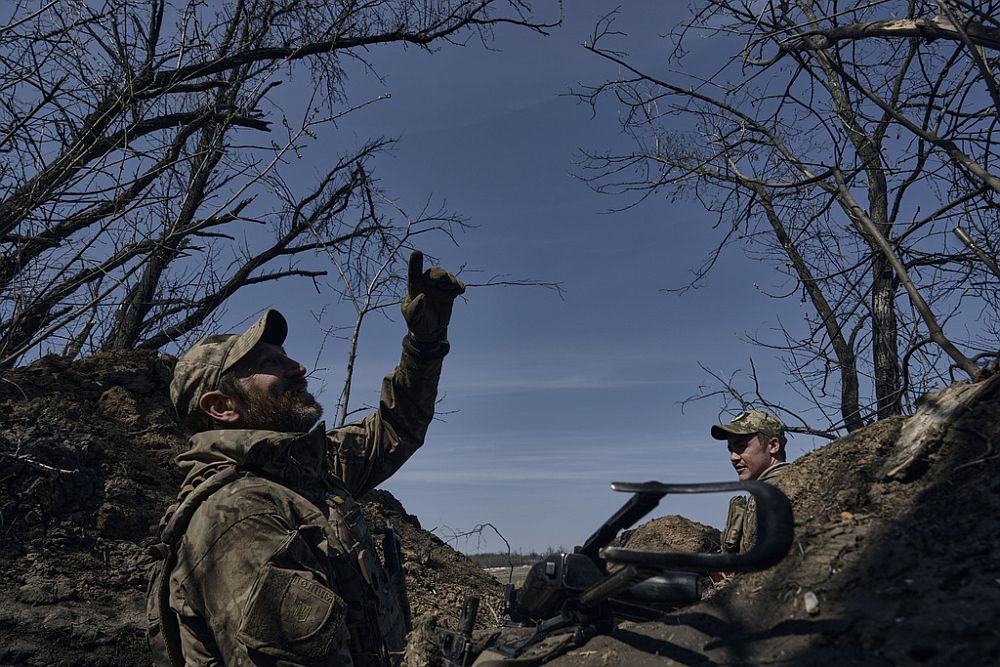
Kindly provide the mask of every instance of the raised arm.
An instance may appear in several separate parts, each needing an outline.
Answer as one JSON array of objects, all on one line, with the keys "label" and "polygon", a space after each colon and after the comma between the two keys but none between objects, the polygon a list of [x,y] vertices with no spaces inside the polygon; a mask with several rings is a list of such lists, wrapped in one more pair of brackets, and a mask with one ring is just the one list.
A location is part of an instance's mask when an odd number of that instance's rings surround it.
[{"label": "raised arm", "polygon": [[423,254],[415,250],[409,259],[407,295],[400,306],[409,331],[403,341],[403,352],[399,364],[383,381],[379,409],[360,421],[328,431],[330,464],[332,473],[343,481],[352,495],[361,496],[389,477],[422,445],[433,414],[443,359],[450,349],[447,335],[454,299],[464,292],[465,287],[454,275],[437,266],[423,271]]}]

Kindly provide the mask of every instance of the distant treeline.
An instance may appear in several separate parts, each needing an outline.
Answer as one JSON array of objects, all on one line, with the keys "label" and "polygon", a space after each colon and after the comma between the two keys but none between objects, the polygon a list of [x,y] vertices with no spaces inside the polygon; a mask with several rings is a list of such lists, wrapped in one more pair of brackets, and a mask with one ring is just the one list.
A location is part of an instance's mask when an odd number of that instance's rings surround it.
[{"label": "distant treeline", "polygon": [[496,552],[486,553],[468,554],[466,555],[482,568],[509,567],[515,567],[525,565],[530,565],[561,549],[548,548],[544,553],[533,552],[527,553],[519,553]]}]

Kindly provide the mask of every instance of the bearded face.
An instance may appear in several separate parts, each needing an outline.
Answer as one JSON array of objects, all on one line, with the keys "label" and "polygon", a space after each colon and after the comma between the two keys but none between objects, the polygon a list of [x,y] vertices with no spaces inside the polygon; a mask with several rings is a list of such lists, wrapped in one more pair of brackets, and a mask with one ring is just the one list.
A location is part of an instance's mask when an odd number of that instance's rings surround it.
[{"label": "bearded face", "polygon": [[240,400],[241,427],[256,430],[267,430],[285,432],[307,432],[322,416],[322,408],[311,393],[303,387],[295,386],[285,388],[281,387],[260,387],[240,385],[237,393]]},{"label": "bearded face", "polygon": [[231,427],[258,430],[269,430],[283,432],[303,432],[308,430],[322,417],[322,408],[308,389],[306,370],[302,365],[287,356],[282,347],[261,341],[219,382],[222,393],[235,399],[231,409],[238,413],[238,419],[231,421]]}]

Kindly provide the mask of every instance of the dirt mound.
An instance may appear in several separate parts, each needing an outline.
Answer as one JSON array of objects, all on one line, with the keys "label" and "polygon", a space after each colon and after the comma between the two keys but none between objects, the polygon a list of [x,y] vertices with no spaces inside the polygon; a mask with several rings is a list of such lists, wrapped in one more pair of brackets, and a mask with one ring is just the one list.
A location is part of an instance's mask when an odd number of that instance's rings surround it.
[{"label": "dirt mound", "polygon": [[679,552],[713,552],[719,549],[720,541],[720,533],[718,529],[688,519],[677,515],[669,515],[654,519],[634,529],[624,531],[614,542],[613,546],[626,547],[630,549],[655,551],[664,550]]},{"label": "dirt mound", "polygon": [[466,595],[473,594],[480,596],[480,613],[477,619],[477,627],[485,629],[499,622],[503,595],[503,586],[470,559],[445,543],[435,535],[421,529],[417,517],[407,514],[400,503],[388,491],[376,490],[367,495],[363,507],[365,516],[375,535],[380,535],[387,519],[399,533],[403,556],[403,567],[407,574],[407,587],[413,620],[422,616],[433,615],[439,623],[456,628]]},{"label": "dirt mound", "polygon": [[[0,600],[0,665],[143,665],[151,663],[144,640],[146,572],[151,560],[147,553],[163,510],[173,501],[182,479],[172,459],[186,447],[168,398],[169,366],[149,352],[115,352],[72,363],[52,357],[0,375]],[[484,598],[484,606],[497,607],[501,586],[473,563],[428,532],[387,492],[375,491],[363,506],[377,536],[388,517],[400,535],[414,618],[429,611],[446,620],[457,615],[465,595],[473,591]],[[483,624],[490,620],[490,614],[481,615]]]},{"label": "dirt mound", "polygon": [[[702,603],[667,616],[660,622],[622,624],[614,636],[601,636],[555,661],[552,665],[757,664],[800,665],[851,664],[863,665],[1000,664],[1000,637],[993,622],[1000,605],[1000,560],[996,556],[1000,526],[1000,479],[992,469],[1000,439],[1000,376],[974,385],[957,385],[924,398],[915,417],[885,420],[802,457],[781,477],[796,513],[796,539],[788,559],[768,572],[737,575],[733,582]],[[668,542],[645,541],[646,548],[667,549]],[[807,612],[805,600],[814,596],[819,606]],[[657,532],[643,527],[637,534]]]}]

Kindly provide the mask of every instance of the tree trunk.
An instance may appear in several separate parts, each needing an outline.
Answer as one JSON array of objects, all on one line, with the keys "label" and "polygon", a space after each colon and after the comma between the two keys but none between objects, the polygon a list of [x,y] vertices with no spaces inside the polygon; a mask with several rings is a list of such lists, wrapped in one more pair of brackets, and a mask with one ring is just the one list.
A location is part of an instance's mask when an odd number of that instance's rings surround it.
[{"label": "tree trunk", "polygon": [[[898,348],[898,329],[895,305],[896,281],[892,265],[875,240],[866,235],[866,240],[872,253],[872,287],[871,302],[872,324],[872,345],[875,374],[875,391],[878,419],[902,414],[901,372]],[[859,153],[869,166],[866,171],[868,181],[869,215],[871,221],[884,239],[889,240],[891,236],[891,224],[888,218],[888,202],[886,178],[882,168],[881,151],[867,138],[859,147]]]},{"label": "tree trunk", "polygon": [[877,405],[878,419],[901,414],[900,369],[897,341],[897,327],[895,307],[895,280],[892,268],[887,260],[878,249],[873,249],[873,282],[871,300],[872,326],[872,344],[875,372],[875,390]]},{"label": "tree trunk", "polygon": [[861,413],[859,402],[859,381],[857,371],[855,352],[844,336],[842,324],[823,293],[809,266],[800,253],[777,213],[769,196],[763,187],[751,186],[760,198],[765,212],[778,241],[788,258],[819,316],[823,326],[830,340],[836,357],[840,383],[840,411],[846,428],[850,433],[865,426]]}]

